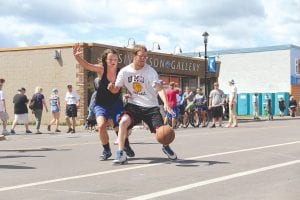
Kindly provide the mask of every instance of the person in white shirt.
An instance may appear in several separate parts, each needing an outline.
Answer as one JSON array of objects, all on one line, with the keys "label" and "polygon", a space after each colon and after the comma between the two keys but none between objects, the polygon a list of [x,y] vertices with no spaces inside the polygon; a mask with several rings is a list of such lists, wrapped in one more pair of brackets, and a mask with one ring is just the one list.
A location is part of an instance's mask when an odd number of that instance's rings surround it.
[{"label": "person in white shirt", "polygon": [[258,120],[260,119],[259,116],[258,109],[259,111],[258,102],[258,93],[255,93],[253,97],[252,95],[253,112],[253,116],[254,120]]},{"label": "person in white shirt", "polygon": [[0,139],[1,141],[1,137],[3,139],[4,139],[4,136],[2,136],[5,135],[9,134],[9,133],[6,128],[7,125],[8,115],[6,111],[5,97],[3,92],[2,88],[5,82],[5,79],[0,79],[0,118],[2,121],[3,128],[2,135],[0,135]]},{"label": "person in white shirt", "polygon": [[229,121],[227,125],[225,127],[229,128],[233,127],[237,127],[238,125],[237,121],[236,108],[237,90],[237,86],[236,88],[234,80],[233,80],[229,81],[230,90],[229,93]]},{"label": "person in white shirt", "polygon": [[[75,133],[76,120],[77,114],[77,109],[79,108],[80,102],[80,98],[76,91],[73,91],[72,86],[73,85],[67,85],[68,91],[67,91],[65,96],[66,108],[66,122],[68,126],[68,130],[67,133]],[[72,120],[72,125],[70,119],[70,117]]]},{"label": "person in white shirt", "polygon": [[[112,92],[116,93],[124,86],[130,94],[130,97],[124,109],[125,111],[121,117],[119,124],[119,133],[118,137],[119,143],[119,148],[114,163],[124,163],[127,159],[123,151],[124,147],[124,141],[128,134],[128,129],[130,129],[136,124],[143,121],[148,125],[149,129],[152,133],[155,133],[157,128],[163,125],[163,119],[158,104],[157,93],[159,95],[164,103],[165,110],[171,113],[173,112],[167,102],[165,92],[157,73],[150,65],[146,64],[147,54],[147,48],[142,45],[135,45],[133,49],[133,62],[120,70],[115,83],[111,83],[107,86]],[[172,150],[169,145],[164,145],[162,149],[165,154],[172,160],[177,160],[177,155]]]}]

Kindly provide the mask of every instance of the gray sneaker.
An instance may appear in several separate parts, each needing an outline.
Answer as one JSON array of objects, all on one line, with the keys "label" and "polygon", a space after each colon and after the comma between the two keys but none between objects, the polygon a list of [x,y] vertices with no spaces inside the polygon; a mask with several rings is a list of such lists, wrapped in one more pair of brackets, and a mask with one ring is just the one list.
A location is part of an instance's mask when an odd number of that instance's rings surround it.
[{"label": "gray sneaker", "polygon": [[125,152],[121,150],[118,150],[116,153],[116,159],[114,160],[113,161],[114,164],[123,164],[127,162],[127,158]]},{"label": "gray sneaker", "polygon": [[111,149],[107,150],[104,149],[101,156],[100,155],[101,159],[102,160],[106,160],[112,156],[112,154],[110,150]]},{"label": "gray sneaker", "polygon": [[177,156],[175,152],[173,152],[173,151],[170,147],[169,145],[164,145],[162,149],[163,152],[167,155],[170,160],[176,160],[177,158]]},{"label": "gray sneaker", "polygon": [[5,136],[10,134],[5,128],[2,132],[2,136],[3,134]]}]

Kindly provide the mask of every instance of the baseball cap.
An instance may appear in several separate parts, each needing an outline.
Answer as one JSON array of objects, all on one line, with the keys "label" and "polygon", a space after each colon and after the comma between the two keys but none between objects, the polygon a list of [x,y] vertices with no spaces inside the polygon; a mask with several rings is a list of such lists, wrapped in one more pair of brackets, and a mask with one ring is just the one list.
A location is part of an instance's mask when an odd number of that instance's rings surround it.
[{"label": "baseball cap", "polygon": [[25,91],[27,90],[23,87],[19,89],[17,90],[19,91]]},{"label": "baseball cap", "polygon": [[235,81],[233,79],[229,81],[229,83],[234,84],[235,84]]}]

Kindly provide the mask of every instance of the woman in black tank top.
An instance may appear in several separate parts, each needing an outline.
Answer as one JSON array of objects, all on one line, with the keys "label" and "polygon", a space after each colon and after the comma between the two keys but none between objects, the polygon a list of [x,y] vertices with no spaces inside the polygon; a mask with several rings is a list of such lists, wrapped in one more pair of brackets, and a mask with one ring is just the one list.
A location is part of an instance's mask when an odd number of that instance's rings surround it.
[{"label": "woman in black tank top", "polygon": [[[116,79],[118,70],[117,66],[118,62],[118,55],[115,49],[106,49],[103,53],[101,57],[101,63],[97,64],[93,64],[89,63],[81,57],[82,51],[80,45],[76,44],[73,48],[73,55],[80,65],[86,69],[97,73],[99,77],[102,77],[99,86],[97,90],[96,99],[96,104],[94,109],[96,116],[99,132],[99,137],[104,149],[101,156],[103,160],[106,160],[112,155],[110,150],[109,143],[109,137],[107,131],[108,117],[116,118],[116,115],[120,114],[123,109],[122,99],[121,96],[121,92],[114,94],[110,92],[107,88],[110,83],[114,83]],[[134,157],[134,153],[130,147],[128,141],[128,149],[132,151],[131,153]],[[114,118],[114,126],[118,125]],[[118,130],[118,127],[115,127],[115,130]]]}]

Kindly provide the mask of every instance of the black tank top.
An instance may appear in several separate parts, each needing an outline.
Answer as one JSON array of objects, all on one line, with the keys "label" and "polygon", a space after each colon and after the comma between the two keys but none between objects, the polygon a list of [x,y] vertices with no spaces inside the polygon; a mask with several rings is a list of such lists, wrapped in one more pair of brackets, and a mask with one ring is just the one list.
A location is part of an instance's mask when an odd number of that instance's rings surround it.
[{"label": "black tank top", "polygon": [[[97,90],[96,100],[96,104],[101,105],[106,105],[104,106],[112,105],[116,102],[121,98],[121,94],[120,90],[119,92],[115,94],[110,92],[107,88],[109,83],[109,81],[107,78],[107,66],[104,66],[104,71],[101,79],[100,82],[99,86]],[[119,71],[119,69],[118,68],[117,71],[117,75]]]}]

